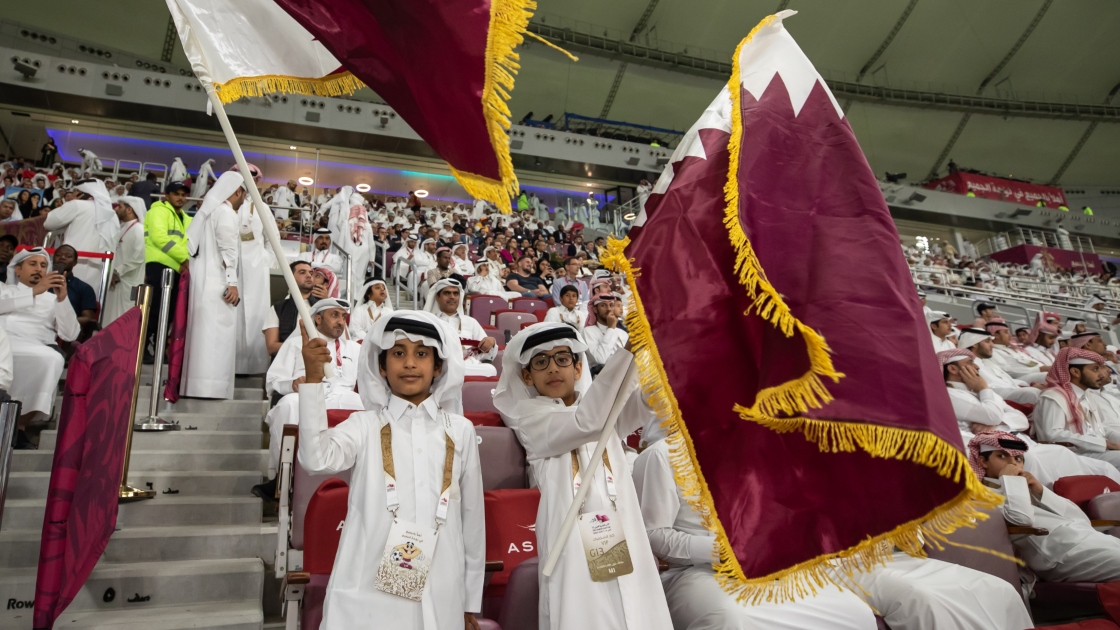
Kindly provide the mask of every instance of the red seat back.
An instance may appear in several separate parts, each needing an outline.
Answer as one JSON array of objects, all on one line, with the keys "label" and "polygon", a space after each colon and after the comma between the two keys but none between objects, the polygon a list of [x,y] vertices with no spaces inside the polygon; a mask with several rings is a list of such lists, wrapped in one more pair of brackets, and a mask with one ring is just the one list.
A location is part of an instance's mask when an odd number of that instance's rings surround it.
[{"label": "red seat back", "polygon": [[1082,510],[1086,509],[1090,500],[1097,496],[1106,492],[1115,492],[1120,491],[1120,485],[1108,477],[1096,475],[1080,475],[1063,477],[1054,482],[1053,492],[1078,505]]},{"label": "red seat back", "polygon": [[512,572],[507,583],[506,594],[502,601],[498,622],[502,628],[517,629],[538,627],[538,618],[539,585],[538,572],[539,556],[522,562]]},{"label": "red seat back", "polygon": [[493,412],[468,412],[463,415],[468,419],[477,427],[481,426],[496,427],[504,426],[500,414]]},{"label": "red seat back", "polygon": [[542,300],[534,298],[528,298],[522,297],[511,300],[510,305],[510,309],[515,311],[531,313],[542,309],[547,310],[547,304]]},{"label": "red seat back", "polygon": [[549,309],[539,309],[532,312],[539,322],[544,322],[546,318]]},{"label": "red seat back", "polygon": [[313,574],[329,574],[332,570],[347,512],[349,486],[344,481],[337,479],[328,479],[322,483],[311,498],[308,506],[305,526],[308,533],[304,550],[304,570]]},{"label": "red seat back", "polygon": [[977,520],[975,528],[961,527],[948,537],[951,542],[963,545],[969,545],[973,548],[943,545],[943,549],[937,549],[927,543],[926,547],[929,557],[951,563],[960,565],[1004,579],[1018,591],[1020,584],[1018,569],[1014,562],[991,554],[975,552],[975,548],[988,549],[1002,554],[1006,557],[1014,557],[1015,550],[1011,543],[1002,512],[998,509],[984,510],[989,516],[986,520]]},{"label": "red seat back", "polygon": [[510,338],[515,335],[521,330],[523,324],[528,323],[537,323],[537,318],[531,313],[506,310],[495,312],[495,325],[500,335],[500,340],[506,340],[506,333],[508,332]]},{"label": "red seat back", "polygon": [[505,489],[485,492],[486,546],[486,557],[489,561],[500,560],[504,562],[503,570],[492,575],[485,593],[485,597],[500,597],[504,595],[510,574],[517,565],[526,560],[537,556],[535,524],[540,495],[538,489]]},{"label": "red seat back", "polygon": [[476,426],[475,431],[477,436],[479,457],[484,491],[514,488],[521,489],[528,487],[528,468],[524,449],[518,441],[512,429],[504,426]]},{"label": "red seat back", "polygon": [[470,303],[470,310],[469,315],[475,319],[481,324],[486,325],[491,323],[491,312],[498,310],[503,310],[508,309],[508,303],[505,297],[485,295],[472,295]]},{"label": "red seat back", "polygon": [[465,411],[483,411],[498,412],[497,408],[493,405],[493,396],[492,391],[496,385],[496,382],[484,381],[471,381],[463,383],[462,394],[463,405]]},{"label": "red seat back", "polygon": [[329,427],[334,427],[349,418],[351,414],[356,413],[356,410],[346,409],[327,409],[327,419]]}]

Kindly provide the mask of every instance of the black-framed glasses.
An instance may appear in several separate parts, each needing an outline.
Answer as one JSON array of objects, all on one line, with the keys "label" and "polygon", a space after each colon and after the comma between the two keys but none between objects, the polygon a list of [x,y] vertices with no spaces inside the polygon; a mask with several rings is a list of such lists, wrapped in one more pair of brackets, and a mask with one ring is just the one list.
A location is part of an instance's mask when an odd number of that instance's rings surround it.
[{"label": "black-framed glasses", "polygon": [[532,370],[537,371],[543,371],[547,369],[550,363],[554,361],[558,367],[562,368],[571,366],[575,360],[574,354],[570,352],[559,352],[552,355],[538,354],[531,359],[529,364]]}]

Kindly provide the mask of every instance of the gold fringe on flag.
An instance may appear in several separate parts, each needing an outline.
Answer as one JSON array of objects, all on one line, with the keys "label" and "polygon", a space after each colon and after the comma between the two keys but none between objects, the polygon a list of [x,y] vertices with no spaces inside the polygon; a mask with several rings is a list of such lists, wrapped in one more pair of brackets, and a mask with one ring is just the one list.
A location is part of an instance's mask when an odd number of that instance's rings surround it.
[{"label": "gold fringe on flag", "polygon": [[[741,49],[762,28],[775,20],[771,15],[754,28],[736,50],[729,88],[733,103],[729,174],[725,190],[727,206],[724,222],[737,255],[735,270],[753,302],[751,308],[789,337],[798,332],[805,341],[810,361],[810,371],[797,379],[760,391],[751,407],[736,405],[732,411],[779,432],[802,431],[807,439],[817,443],[823,452],[851,452],[859,448],[874,457],[906,460],[935,470],[940,476],[964,483],[964,488],[956,497],[926,514],[842,551],[822,555],[770,575],[748,579],[744,574],[718,516],[710,490],[699,467],[694,448],[647,319],[635,278],[640,274],[624,251],[631,241],[611,238],[600,260],[607,267],[624,274],[630,290],[626,322],[639,370],[642,391],[666,432],[675,479],[687,501],[717,539],[718,558],[712,566],[723,589],[742,603],[783,602],[811,596],[825,586],[850,582],[853,575],[890,561],[894,546],[911,556],[925,557],[924,545],[972,547],[951,542],[946,537],[960,527],[971,527],[989,517],[983,510],[999,506],[1003,498],[984,487],[971,471],[965,453],[932,433],[852,422],[809,419],[798,415],[811,408],[820,408],[833,399],[820,378],[838,380],[844,376],[833,368],[827,344],[821,335],[795,318],[777,291],[769,282],[738,219],[738,171],[742,125],[738,59]],[[1017,562],[990,550],[978,549]]]},{"label": "gold fringe on flag", "polygon": [[332,97],[350,95],[364,87],[363,83],[347,71],[320,78],[307,78],[278,75],[265,75],[249,77],[239,77],[222,84],[214,84],[215,91],[224,105],[245,97],[259,97],[273,93],[299,94],[326,97]]}]

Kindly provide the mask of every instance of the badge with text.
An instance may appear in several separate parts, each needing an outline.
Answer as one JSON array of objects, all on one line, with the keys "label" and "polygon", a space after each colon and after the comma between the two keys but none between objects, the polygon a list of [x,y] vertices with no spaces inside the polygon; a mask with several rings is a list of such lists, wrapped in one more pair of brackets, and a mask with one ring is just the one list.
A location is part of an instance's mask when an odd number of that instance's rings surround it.
[{"label": "badge with text", "polygon": [[605,582],[633,572],[633,567],[626,540],[618,514],[612,507],[581,514],[579,524],[580,532],[592,580],[596,582]]},{"label": "badge with text", "polygon": [[382,558],[377,571],[375,587],[384,592],[420,602],[436,546],[438,532],[434,529],[425,527],[402,520],[398,520],[392,525]]}]

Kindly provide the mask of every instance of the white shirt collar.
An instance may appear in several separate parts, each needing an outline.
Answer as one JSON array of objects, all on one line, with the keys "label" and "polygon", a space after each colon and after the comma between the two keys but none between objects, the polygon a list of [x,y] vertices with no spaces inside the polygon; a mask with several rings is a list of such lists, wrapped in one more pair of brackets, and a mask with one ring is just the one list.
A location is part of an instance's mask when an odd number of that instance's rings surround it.
[{"label": "white shirt collar", "polygon": [[438,409],[435,402],[434,397],[430,396],[418,405],[416,405],[394,395],[390,395],[389,402],[386,409],[391,420],[400,422],[406,413],[411,413],[415,410],[422,410],[426,412],[428,417],[434,420],[437,417]]}]

